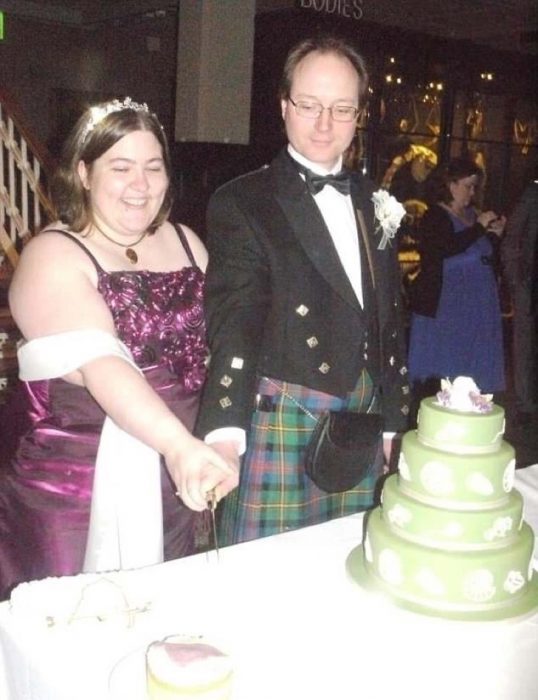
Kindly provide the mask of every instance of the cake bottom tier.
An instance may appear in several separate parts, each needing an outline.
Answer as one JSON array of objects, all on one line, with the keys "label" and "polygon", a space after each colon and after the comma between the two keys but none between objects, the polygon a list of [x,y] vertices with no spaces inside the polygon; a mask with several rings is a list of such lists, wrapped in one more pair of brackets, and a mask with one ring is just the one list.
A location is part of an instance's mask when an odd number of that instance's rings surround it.
[{"label": "cake bottom tier", "polygon": [[347,565],[352,577],[366,587],[386,593],[405,607],[428,614],[459,619],[480,620],[509,618],[526,614],[538,607],[538,584],[536,576],[533,577],[531,561],[535,535],[525,522],[517,536],[509,546],[479,551],[447,551],[425,547],[399,537],[383,519],[381,509],[377,508],[371,512],[365,524],[366,532],[363,546],[351,552]]}]

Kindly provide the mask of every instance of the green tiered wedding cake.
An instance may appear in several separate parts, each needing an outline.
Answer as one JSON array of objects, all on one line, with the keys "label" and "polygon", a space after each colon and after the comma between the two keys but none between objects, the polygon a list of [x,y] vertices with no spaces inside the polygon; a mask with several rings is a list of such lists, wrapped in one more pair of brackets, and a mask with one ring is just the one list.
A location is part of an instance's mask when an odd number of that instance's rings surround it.
[{"label": "green tiered wedding cake", "polygon": [[482,396],[471,378],[459,377],[452,384],[445,380],[438,395],[421,401],[417,430],[408,432],[403,438],[398,474],[389,476],[384,485],[381,505],[366,517],[363,544],[351,552],[347,564],[351,576],[363,586],[385,593],[400,606],[425,614],[465,620],[497,620],[519,616],[538,610],[538,577],[531,567],[535,535],[524,520],[522,496],[513,487],[515,468],[514,449],[504,441],[504,409],[491,403],[491,396]]}]

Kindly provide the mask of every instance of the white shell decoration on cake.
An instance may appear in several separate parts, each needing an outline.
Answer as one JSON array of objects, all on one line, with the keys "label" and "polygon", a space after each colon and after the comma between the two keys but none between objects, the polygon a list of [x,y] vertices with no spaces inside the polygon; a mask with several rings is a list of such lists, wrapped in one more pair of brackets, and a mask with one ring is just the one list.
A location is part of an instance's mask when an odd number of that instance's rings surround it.
[{"label": "white shell decoration on cake", "polygon": [[510,571],[508,574],[503,586],[506,591],[512,594],[516,593],[519,590],[524,586],[525,582],[524,576],[521,572],[517,571]]},{"label": "white shell decoration on cake", "polygon": [[507,493],[511,492],[514,486],[515,478],[515,459],[511,459],[504,472],[502,482],[504,491]]},{"label": "white shell decoration on cake", "polygon": [[494,596],[496,591],[493,574],[488,569],[478,569],[467,575],[463,583],[463,589],[465,597],[470,600],[479,603],[485,602],[489,600]]},{"label": "white shell decoration on cake", "polygon": [[418,571],[415,578],[420,587],[430,595],[441,596],[445,594],[446,590],[444,584],[432,570],[424,568]]},{"label": "white shell decoration on cake", "polygon": [[463,535],[464,529],[461,523],[455,521],[451,521],[443,528],[442,533],[445,537],[454,539],[459,538]]},{"label": "white shell decoration on cake", "polygon": [[399,527],[404,528],[412,519],[412,515],[409,509],[406,508],[400,504],[395,504],[388,512],[388,516],[390,523]]},{"label": "white shell decoration on cake", "polygon": [[398,586],[402,584],[403,578],[401,567],[400,557],[394,550],[388,549],[383,549],[379,555],[379,573],[381,577],[390,584]]},{"label": "white shell decoration on cake", "polygon": [[454,490],[454,485],[450,468],[440,462],[433,461],[425,463],[420,473],[420,479],[425,489],[429,492],[435,495],[446,495],[451,494]]},{"label": "white shell decoration on cake", "polygon": [[491,528],[484,533],[484,537],[487,541],[491,541],[497,538],[502,538],[506,537],[508,533],[512,530],[513,522],[512,518],[508,516],[497,518],[493,523]]},{"label": "white shell decoration on cake", "polygon": [[400,455],[398,467],[401,478],[407,481],[411,481],[411,477],[410,470],[404,455],[401,453]]},{"label": "white shell decoration on cake", "polygon": [[490,480],[484,475],[478,472],[470,474],[466,481],[466,484],[470,491],[484,496],[488,496],[494,494],[494,487]]}]

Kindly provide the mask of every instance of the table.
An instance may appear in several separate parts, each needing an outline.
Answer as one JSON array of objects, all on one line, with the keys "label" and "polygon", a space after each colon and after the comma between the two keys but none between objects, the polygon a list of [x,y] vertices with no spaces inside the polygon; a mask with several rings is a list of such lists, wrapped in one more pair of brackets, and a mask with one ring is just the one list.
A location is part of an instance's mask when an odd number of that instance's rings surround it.
[{"label": "table", "polygon": [[[398,698],[418,700],[477,700],[535,700],[538,695],[538,614],[517,622],[467,623],[438,620],[406,612],[364,592],[345,575],[345,557],[361,540],[362,516],[358,514],[304,529],[223,549],[218,565],[213,551],[136,571],[118,572],[123,585],[151,597],[152,610],[137,615],[133,627],[89,622],[47,629],[13,619],[8,603],[0,604],[0,697],[9,700],[145,700],[126,686],[143,677],[144,649],[150,641],[178,632],[207,634],[229,648],[237,665],[234,700],[383,700]],[[525,498],[525,518],[538,534],[538,464],[516,472],[516,485]],[[68,580],[84,581],[85,577]]]}]

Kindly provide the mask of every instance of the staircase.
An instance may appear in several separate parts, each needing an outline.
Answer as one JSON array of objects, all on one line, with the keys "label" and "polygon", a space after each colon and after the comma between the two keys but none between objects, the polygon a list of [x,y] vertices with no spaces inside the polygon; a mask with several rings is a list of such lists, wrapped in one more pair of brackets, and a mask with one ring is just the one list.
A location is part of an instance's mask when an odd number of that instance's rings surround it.
[{"label": "staircase", "polygon": [[16,348],[21,335],[10,314],[7,296],[9,285],[22,248],[31,235],[38,231],[46,220],[52,217],[52,207],[46,195],[45,178],[51,164],[49,155],[32,137],[14,100],[5,92],[0,89],[0,403],[5,399],[7,390],[15,383],[17,372]]}]

